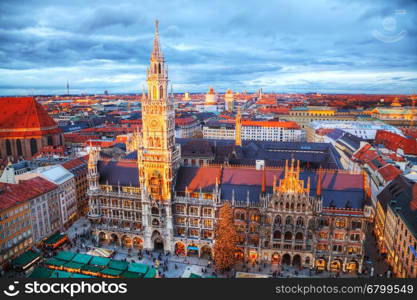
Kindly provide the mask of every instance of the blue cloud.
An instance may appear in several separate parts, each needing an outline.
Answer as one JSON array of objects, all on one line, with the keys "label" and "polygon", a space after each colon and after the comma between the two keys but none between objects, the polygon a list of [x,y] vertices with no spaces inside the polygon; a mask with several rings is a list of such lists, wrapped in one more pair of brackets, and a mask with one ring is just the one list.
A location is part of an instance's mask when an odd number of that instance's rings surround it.
[{"label": "blue cloud", "polygon": [[[394,2],[387,0],[364,3],[363,1],[319,0],[313,2],[284,0],[284,1],[260,0],[255,2],[231,0],[195,1],[178,0],[150,1],[121,0],[116,6],[112,0],[92,1],[76,0],[58,3],[52,0],[36,1],[24,0],[18,1],[2,0],[0,7],[0,94],[63,93],[68,79],[74,92],[97,93],[106,89],[112,92],[140,92],[145,79],[145,72],[152,46],[153,20],[159,18],[161,41],[175,91],[206,91],[210,85],[219,90],[255,90],[262,87],[266,91],[302,92],[307,91],[332,92],[414,93],[417,76],[417,2],[402,0]],[[374,37],[375,30],[382,36],[394,36],[404,31],[405,36],[393,44]]]}]

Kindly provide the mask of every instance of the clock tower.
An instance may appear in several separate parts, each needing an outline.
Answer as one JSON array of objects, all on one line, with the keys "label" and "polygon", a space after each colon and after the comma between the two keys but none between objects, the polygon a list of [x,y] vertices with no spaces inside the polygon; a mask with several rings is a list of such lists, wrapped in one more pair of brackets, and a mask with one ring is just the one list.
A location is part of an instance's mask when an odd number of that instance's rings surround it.
[{"label": "clock tower", "polygon": [[178,147],[175,143],[175,114],[173,100],[169,95],[167,90],[168,84],[168,72],[160,46],[158,28],[158,21],[156,21],[153,49],[150,59],[150,65],[147,71],[147,81],[148,93],[142,100],[142,142],[138,150],[139,179],[142,190],[142,197],[143,223],[145,231],[145,248],[161,250],[171,250],[173,233],[171,203],[176,170],[179,165],[180,152]]}]

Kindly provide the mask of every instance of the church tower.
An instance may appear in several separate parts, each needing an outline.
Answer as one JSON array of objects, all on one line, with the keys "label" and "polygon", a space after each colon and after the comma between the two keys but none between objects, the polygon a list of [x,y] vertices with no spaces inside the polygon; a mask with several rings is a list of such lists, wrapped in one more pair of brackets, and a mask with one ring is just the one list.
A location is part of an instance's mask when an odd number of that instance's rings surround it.
[{"label": "church tower", "polygon": [[235,120],[235,145],[238,146],[242,146],[241,131],[241,114],[240,107],[238,107],[238,111]]},{"label": "church tower", "polygon": [[147,71],[147,82],[148,92],[142,101],[142,142],[138,150],[139,179],[142,191],[143,224],[145,228],[145,248],[152,249],[171,250],[173,233],[171,206],[172,195],[175,172],[179,165],[180,152],[175,143],[175,113],[172,99],[168,93],[168,72],[159,42],[158,21],[156,21],[153,49],[150,59],[150,65]]}]

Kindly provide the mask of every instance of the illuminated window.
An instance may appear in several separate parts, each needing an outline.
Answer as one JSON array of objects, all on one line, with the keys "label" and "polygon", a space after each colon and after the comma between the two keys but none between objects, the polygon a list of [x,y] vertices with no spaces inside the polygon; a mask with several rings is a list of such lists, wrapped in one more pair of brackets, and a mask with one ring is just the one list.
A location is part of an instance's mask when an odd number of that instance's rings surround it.
[{"label": "illuminated window", "polygon": [[335,224],[336,227],[339,228],[344,228],[346,225],[346,223],[344,219],[336,219]]},{"label": "illuminated window", "polygon": [[328,237],[328,233],[326,232],[320,232],[319,234],[319,238],[323,239],[327,239]]}]

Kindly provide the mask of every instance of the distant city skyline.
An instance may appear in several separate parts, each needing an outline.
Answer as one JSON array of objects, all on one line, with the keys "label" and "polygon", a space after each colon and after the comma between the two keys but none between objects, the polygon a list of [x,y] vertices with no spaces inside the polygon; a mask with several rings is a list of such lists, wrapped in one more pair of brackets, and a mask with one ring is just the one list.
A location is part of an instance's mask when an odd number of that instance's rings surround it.
[{"label": "distant city skyline", "polygon": [[210,86],[221,93],[229,89],[252,92],[262,88],[265,92],[288,93],[338,93],[413,94],[417,92],[417,3],[413,1],[382,1],[367,3],[360,1],[316,1],[309,3],[302,1],[211,1],[119,1],[117,5],[110,1],[98,1],[89,6],[80,0],[67,3],[49,0],[41,1],[5,1],[0,2],[0,33],[0,95],[66,94],[68,81],[70,94],[119,93],[140,93],[145,85],[145,73],[152,45],[153,21],[158,18],[164,54],[169,66],[169,75],[175,92],[206,92]]}]

